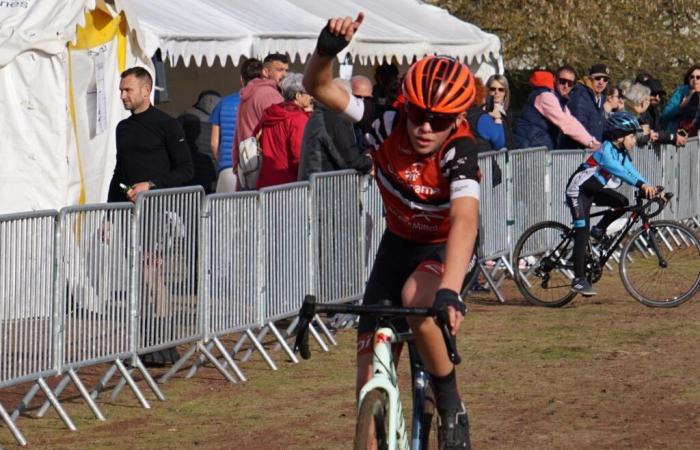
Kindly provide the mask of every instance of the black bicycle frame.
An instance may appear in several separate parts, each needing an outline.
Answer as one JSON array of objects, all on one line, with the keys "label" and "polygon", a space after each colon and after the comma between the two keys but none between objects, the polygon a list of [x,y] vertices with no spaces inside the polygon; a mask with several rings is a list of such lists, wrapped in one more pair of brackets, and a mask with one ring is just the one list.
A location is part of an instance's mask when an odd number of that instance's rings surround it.
[{"label": "black bicycle frame", "polygon": [[[623,214],[628,212],[632,213],[628,219],[624,228],[616,237],[612,244],[608,245],[605,252],[599,256],[598,262],[602,268],[612,256],[619,246],[622,241],[629,233],[633,226],[641,220],[643,226],[648,232],[653,234],[655,232],[650,227],[649,215],[645,212],[654,200],[643,203],[641,197],[637,195],[635,205],[618,208],[611,208],[591,214],[590,218],[601,216],[610,211],[619,212]],[[648,242],[658,258],[660,267],[665,267],[667,264],[660,251],[652,235]],[[575,237],[575,229],[571,229],[563,238],[557,247],[553,250],[551,254],[556,254],[559,249],[571,239]],[[573,264],[562,264],[562,267],[573,270]],[[673,194],[669,194],[668,199],[670,199]],[[560,261],[553,261],[559,264]],[[662,211],[660,210],[654,216]]]},{"label": "black bicycle frame", "polygon": [[[599,258],[600,267],[603,267],[612,256],[619,246],[623,239],[627,236],[634,225],[641,219],[643,228],[652,235],[649,240],[650,245],[659,260],[659,265],[665,268],[666,262],[662,256],[660,251],[653,236],[654,230],[649,227],[649,216],[644,211],[649,207],[653,200],[643,204],[640,197],[637,197],[637,204],[621,208],[615,208],[611,210],[624,213],[628,212],[632,213],[628,219],[624,228],[616,237],[612,244],[608,245],[605,252]],[[604,210],[590,215],[591,218],[601,216],[610,210]]]}]

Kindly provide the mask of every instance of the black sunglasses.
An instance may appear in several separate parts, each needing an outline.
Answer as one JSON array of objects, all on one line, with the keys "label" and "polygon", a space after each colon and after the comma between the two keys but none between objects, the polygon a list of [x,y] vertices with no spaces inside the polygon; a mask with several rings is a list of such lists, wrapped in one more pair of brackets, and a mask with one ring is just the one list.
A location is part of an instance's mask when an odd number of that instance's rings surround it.
[{"label": "black sunglasses", "polygon": [[408,118],[414,125],[421,125],[427,122],[431,125],[432,130],[437,132],[446,130],[453,124],[457,117],[457,115],[452,115],[435,113],[418,107],[410,103],[407,103],[406,110]]}]

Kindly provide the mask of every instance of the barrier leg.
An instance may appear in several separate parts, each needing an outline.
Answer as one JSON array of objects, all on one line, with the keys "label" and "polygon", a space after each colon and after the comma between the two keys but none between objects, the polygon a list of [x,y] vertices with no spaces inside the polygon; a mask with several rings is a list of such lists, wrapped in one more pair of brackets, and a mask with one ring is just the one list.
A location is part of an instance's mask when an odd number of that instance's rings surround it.
[{"label": "barrier leg", "polygon": [[217,348],[221,354],[225,361],[222,365],[225,368],[228,364],[235,373],[238,378],[242,381],[247,381],[247,380],[243,373],[235,362],[232,357],[228,352],[223,344],[218,338],[219,337],[214,337],[212,341]]},{"label": "barrier leg", "polygon": [[[124,377],[121,377],[115,386],[110,396],[109,401],[110,402],[115,402],[118,396],[126,385],[127,381]],[[133,371],[133,368],[127,366],[127,370],[130,375]]]},{"label": "barrier leg", "polygon": [[22,446],[26,446],[27,442],[26,440],[10,416],[4,408],[0,402],[0,416],[3,422],[7,425],[18,444]]},{"label": "barrier leg", "polygon": [[197,344],[199,349],[205,356],[216,368],[226,379],[232,383],[237,383],[234,377],[226,370],[212,353],[211,353],[201,342]]},{"label": "barrier leg", "polygon": [[326,325],[321,318],[317,315],[315,317],[316,321],[321,329],[321,330],[328,339],[332,345],[337,346],[337,342],[326,326]]},{"label": "barrier leg", "polygon": [[64,423],[71,431],[75,431],[76,428],[72,421],[61,405],[60,403],[43,378],[38,378],[37,382],[44,393],[53,407],[59,415],[59,416]]},{"label": "barrier leg", "polygon": [[176,373],[177,373],[187,360],[189,360],[195,352],[197,347],[194,344],[178,361],[174,363],[172,367],[164,374],[158,379],[158,383],[162,384],[166,382]]},{"label": "barrier leg", "polygon": [[253,332],[248,328],[245,332],[255,348],[260,352],[263,358],[268,365],[272,370],[278,370],[274,362],[270,357],[260,342],[256,337]]},{"label": "barrier leg", "polygon": [[165,401],[165,397],[155,381],[146,368],[138,356],[134,360],[137,368],[138,368],[147,384],[154,393],[159,401]]},{"label": "barrier leg", "polygon": [[243,333],[236,343],[233,348],[230,354],[233,356],[236,353],[241,349],[248,337],[247,333]]},{"label": "barrier leg", "polygon": [[[254,345],[249,348],[246,352],[241,359],[242,362],[247,362],[251,357],[254,350],[259,348],[260,346],[255,344],[256,341],[259,344],[262,339],[266,336],[269,331],[269,326],[267,323],[262,329],[258,335],[253,343]],[[248,338],[254,337],[251,331]],[[247,330],[246,333],[247,333],[251,330]]]},{"label": "barrier leg", "polygon": [[131,376],[129,372],[120,359],[115,360],[115,364],[122,376],[126,381],[133,392],[144,409],[150,409],[150,405],[140,390]]},{"label": "barrier leg", "polygon": [[[69,377],[77,388],[81,396],[85,401],[91,410],[98,420],[102,421],[106,420],[104,416],[93,399],[90,396],[87,390],[75,371],[71,368],[68,372]],[[58,392],[55,394],[60,395]]]},{"label": "barrier leg", "polygon": [[[287,327],[285,331],[283,336],[287,338],[291,337],[299,321],[299,317],[297,315],[291,322]],[[281,348],[281,345],[278,341],[272,348],[273,350],[277,350]]]},{"label": "barrier leg", "polygon": [[317,342],[324,352],[328,352],[329,350],[325,343],[313,325],[312,321],[310,324],[309,322],[309,330],[314,338]]},{"label": "barrier leg", "polygon": [[[60,396],[65,388],[69,384],[70,380],[69,374],[64,376],[64,377],[58,384],[54,390],[54,394],[57,396]],[[45,400],[44,402],[37,412],[36,417],[40,418],[44,416],[48,410],[51,405],[49,401]],[[38,389],[38,385],[36,385],[37,391]]]},{"label": "barrier leg", "polygon": [[293,363],[298,363],[298,360],[294,354],[294,353],[287,343],[286,340],[274,324],[275,323],[270,323],[270,328],[275,337],[280,345],[290,358]]},{"label": "barrier leg", "polygon": [[[193,377],[201,365],[203,365],[206,359],[204,355],[200,353],[197,357],[194,363],[190,368],[188,372],[185,377],[188,379]],[[210,352],[213,347],[213,342],[209,341],[205,346]]]},{"label": "barrier leg", "polygon": [[500,292],[491,276],[482,263],[480,261],[479,265],[481,269],[482,273],[486,279],[487,282],[496,295],[500,303],[505,303],[505,299]]},{"label": "barrier leg", "polygon": [[[40,388],[38,384],[34,383],[31,388],[25,395],[12,413],[10,418],[14,421],[25,411],[29,404],[36,394]],[[64,383],[63,388],[67,382],[65,379],[58,384]],[[45,403],[48,409],[48,399]],[[63,382],[66,381],[66,383]]]},{"label": "barrier leg", "polygon": [[103,390],[114,374],[117,369],[116,363],[112,365],[105,373],[93,390],[90,395],[93,400],[96,400],[99,393]]}]

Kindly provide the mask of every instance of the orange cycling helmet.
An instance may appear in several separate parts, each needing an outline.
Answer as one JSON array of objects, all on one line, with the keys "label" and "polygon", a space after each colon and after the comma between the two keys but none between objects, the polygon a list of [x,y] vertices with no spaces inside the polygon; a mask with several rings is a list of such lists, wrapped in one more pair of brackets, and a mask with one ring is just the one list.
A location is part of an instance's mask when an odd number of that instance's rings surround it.
[{"label": "orange cycling helmet", "polygon": [[466,111],[473,102],[476,94],[474,77],[468,67],[456,59],[445,56],[428,56],[421,59],[412,65],[405,76],[402,89],[407,101],[420,108],[439,114],[458,114]]}]

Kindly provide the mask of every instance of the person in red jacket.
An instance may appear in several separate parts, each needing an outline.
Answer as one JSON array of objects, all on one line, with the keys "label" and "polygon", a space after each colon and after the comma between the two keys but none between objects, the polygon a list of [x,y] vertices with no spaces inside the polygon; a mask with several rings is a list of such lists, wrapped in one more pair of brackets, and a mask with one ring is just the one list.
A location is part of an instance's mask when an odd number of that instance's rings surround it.
[{"label": "person in red jacket", "polygon": [[299,73],[290,73],[280,84],[285,101],[268,107],[263,113],[254,134],[260,133],[259,143],[262,149],[263,159],[257,184],[257,189],[297,181],[297,177],[302,143],[303,133],[313,107],[312,98],[306,91],[302,85],[303,75]]}]

